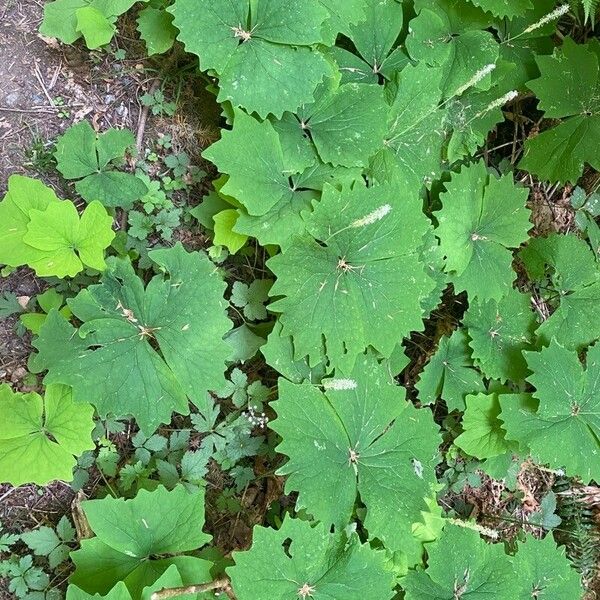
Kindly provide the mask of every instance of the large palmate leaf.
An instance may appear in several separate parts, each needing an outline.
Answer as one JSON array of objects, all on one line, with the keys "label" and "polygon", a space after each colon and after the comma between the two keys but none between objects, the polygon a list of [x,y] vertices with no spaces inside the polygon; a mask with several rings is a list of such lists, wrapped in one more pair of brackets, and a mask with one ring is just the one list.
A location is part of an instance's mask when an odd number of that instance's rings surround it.
[{"label": "large palmate leaf", "polygon": [[440,106],[442,69],[430,68],[422,62],[415,66],[408,66],[399,74],[397,92],[390,110],[388,122],[388,132],[385,138],[383,150],[373,159],[372,176],[376,181],[390,181],[399,186],[418,191],[425,183],[429,183],[440,174],[442,162],[442,152],[446,134],[445,121],[447,112]]},{"label": "large palmate leaf", "polygon": [[364,525],[370,536],[380,539],[389,549],[410,552],[417,541],[411,536],[411,526],[420,520],[420,512],[425,509],[424,499],[435,480],[434,468],[440,439],[429,411],[416,409],[404,399],[404,390],[396,385],[386,368],[369,354],[359,357],[352,372],[336,372],[336,378],[323,382],[325,393],[309,383],[298,385],[279,379],[279,398],[273,405],[279,417],[270,425],[283,439],[277,450],[290,458],[279,472],[288,476],[285,491],[299,491],[297,508],[304,508],[318,520],[342,528],[350,520],[358,493],[367,510]]},{"label": "large palmate leaf", "polygon": [[321,202],[315,205],[314,213],[306,215],[307,235],[294,238],[288,248],[268,261],[268,266],[278,277],[269,294],[274,298],[281,297],[270,305],[270,310],[280,313],[283,335],[292,335],[297,360],[308,355],[311,367],[319,363],[324,346],[331,365],[351,370],[357,355],[370,345],[388,358],[400,340],[411,331],[421,328],[423,311],[419,303],[435,288],[435,281],[425,272],[419,252],[423,237],[430,227],[421,210],[421,202],[417,195],[402,196],[392,185],[367,188],[357,185],[353,190],[340,192],[331,186],[325,188]]},{"label": "large palmate leaf", "polygon": [[172,411],[188,414],[188,397],[193,401],[202,401],[207,390],[219,388],[230,349],[222,339],[231,326],[225,312],[226,304],[223,295],[225,284],[208,258],[200,253],[187,253],[180,244],[171,249],[150,251],[149,256],[167,274],[155,276],[146,287],[127,260],[112,259],[101,283],[81,291],[69,304],[73,314],[83,323],[78,331],[55,310],[50,313],[35,344],[39,351],[32,365],[39,371],[47,369],[46,382],[72,385],[75,401],[88,401],[95,405],[100,414],[132,414],[145,434],[150,434],[162,423],[170,422]]},{"label": "large palmate leaf", "polygon": [[175,41],[178,31],[172,24],[173,16],[165,10],[149,6],[140,11],[137,21],[139,34],[142,40],[146,43],[146,47],[149,55],[164,53],[172,47]]},{"label": "large palmate leaf", "polygon": [[72,44],[83,35],[88,48],[97,48],[110,42],[115,31],[114,23],[117,17],[125,12],[135,4],[136,0],[54,0],[44,5],[44,18],[39,30],[42,34],[49,37],[55,37],[68,44]]},{"label": "large palmate leaf", "polygon": [[528,536],[524,542],[519,543],[517,552],[513,560],[515,571],[518,575],[519,592],[513,597],[517,600],[554,600],[571,598],[576,599],[582,596],[580,576],[571,565],[565,554],[565,548],[556,546],[551,534],[542,539],[538,539]]},{"label": "large palmate leaf", "polygon": [[280,139],[272,124],[268,120],[260,122],[243,112],[238,110],[235,115],[232,131],[223,131],[221,140],[212,145],[203,153],[203,157],[214,163],[220,172],[230,176],[219,192],[240,201],[250,215],[263,215],[278,205],[289,205],[294,195],[293,185],[290,184],[290,176],[301,172],[312,164],[314,157],[300,153],[287,152],[285,157]]},{"label": "large palmate leaf", "polygon": [[44,185],[41,181],[18,175],[10,175],[8,182],[8,190],[0,205],[0,263],[15,267],[27,264],[31,260],[35,260],[43,255],[43,251],[38,251],[24,242],[23,239],[27,232],[27,227],[30,221],[30,214],[32,210],[45,211],[50,204],[60,202],[52,189]]},{"label": "large palmate leaf", "polygon": [[44,210],[33,209],[29,212],[30,220],[27,226],[27,232],[23,237],[23,243],[34,249],[27,263],[40,276],[74,277],[86,267],[101,271],[105,270],[104,252],[115,236],[112,227],[113,219],[100,202],[91,202],[85,209],[80,218],[74,203],[67,201],[52,203]]},{"label": "large palmate leaf", "polygon": [[8,193],[0,204],[0,262],[13,267],[27,265],[36,271],[37,276],[73,277],[88,266],[100,271],[105,268],[104,251],[110,244],[115,235],[112,229],[112,219],[100,203],[92,202],[85,210],[80,218],[75,205],[69,201],[58,201],[53,191],[35,180],[19,176],[12,176],[9,181]]},{"label": "large palmate leaf", "polygon": [[311,210],[312,201],[318,199],[325,183],[348,185],[361,178],[361,168],[334,167],[324,163],[318,158],[313,143],[303,137],[297,122],[293,132],[281,121],[261,123],[241,111],[236,111],[233,129],[229,132],[224,132],[221,140],[212,145],[203,155],[215,163],[221,172],[229,175],[220,190],[231,203],[236,202],[238,216],[233,229],[233,233],[257,238],[262,245],[271,244],[286,248],[294,235],[301,234],[306,228],[300,212]]},{"label": "large palmate leaf", "polygon": [[542,76],[527,84],[540,100],[539,106],[547,119],[566,119],[561,123],[526,142],[524,156],[519,166],[533,173],[540,179],[564,183],[568,182],[575,183],[582,174],[585,163],[589,163],[593,168],[600,169],[600,152],[596,141],[600,135],[600,43],[594,39],[583,45],[579,45],[570,38],[566,38],[562,46],[551,56],[540,56],[536,58]]},{"label": "large palmate leaf", "polygon": [[329,17],[325,22],[323,28],[323,42],[330,47],[334,44],[338,34],[342,33],[346,35],[350,35],[351,26],[355,25],[365,20],[365,4],[364,0],[347,0],[343,3],[336,0],[319,0],[320,4],[328,11]]},{"label": "large palmate leaf", "polygon": [[231,0],[225,3],[220,0],[177,0],[169,10],[175,15],[174,24],[180,31],[178,38],[185,45],[187,50],[199,56],[201,69],[215,71],[219,77],[219,102],[229,101],[235,106],[240,106],[265,118],[270,113],[279,118],[286,111],[293,111],[299,106],[312,100],[315,89],[321,80],[332,71],[332,67],[321,53],[310,47],[323,41],[324,23],[330,21],[331,13],[319,0],[307,0],[300,4],[292,0]]},{"label": "large palmate leaf", "polygon": [[236,596],[240,600],[261,600],[310,598],[328,600],[362,600],[366,598],[385,600],[393,597],[394,578],[391,572],[385,568],[384,552],[371,549],[368,544],[362,544],[355,533],[348,541],[341,535],[333,535],[321,523],[313,527],[306,521],[292,519],[288,516],[279,530],[260,527],[254,528],[252,548],[245,552],[234,552],[235,566],[228,569]]},{"label": "large palmate leaf", "polygon": [[471,298],[499,300],[508,293],[515,276],[511,267],[512,261],[511,248],[517,247],[528,239],[527,233],[531,226],[529,222],[529,211],[525,205],[529,190],[514,185],[512,176],[507,175],[497,178],[489,173],[484,163],[480,161],[469,167],[463,167],[446,185],[447,192],[441,195],[444,208],[436,214],[439,224],[436,233],[440,240],[442,250],[446,257],[446,268],[457,292],[466,290]]},{"label": "large palmate leaf", "polygon": [[116,584],[107,594],[102,596],[99,594],[90,594],[86,592],[74,585],[70,585],[67,590],[66,600],[132,600],[131,594],[129,592],[125,583],[121,581]]},{"label": "large palmate leaf", "polygon": [[294,236],[304,233],[306,224],[301,214],[312,209],[313,201],[318,200],[326,183],[338,186],[343,185],[350,185],[357,181],[361,181],[361,168],[355,168],[333,167],[318,161],[300,173],[290,177],[291,197],[285,196],[267,212],[263,215],[257,216],[250,215],[243,209],[238,209],[239,215],[235,227],[235,231],[245,235],[253,236],[263,245],[276,245],[285,250],[289,245]]},{"label": "large palmate leaf", "polygon": [[333,47],[332,55],[338,64],[344,82],[356,82],[377,83],[380,77],[393,80],[395,73],[408,62],[408,58],[400,47],[394,47],[401,32],[403,23],[403,14],[402,3],[395,0],[363,0],[364,19],[348,28],[344,33],[353,41],[357,54],[354,54],[343,48]]},{"label": "large palmate leaf", "polygon": [[512,66],[508,77],[512,82],[511,86],[513,89],[524,90],[527,82],[539,76],[540,74],[536,60],[536,56],[551,54],[556,46],[552,38],[557,26],[557,21],[552,19],[538,27],[531,28],[532,24],[539,23],[546,15],[551,14],[556,4],[555,0],[532,0],[532,8],[510,19],[497,19],[493,26],[496,30],[500,43],[500,55],[501,61],[507,61]]},{"label": "large palmate leaf", "polygon": [[319,383],[326,373],[323,363],[313,368],[310,368],[306,359],[300,360],[294,360],[294,347],[291,337],[281,335],[281,325],[277,322],[267,339],[267,343],[260,350],[264,357],[268,365],[276,369],[278,373],[295,383],[301,383],[306,380],[315,383]]},{"label": "large palmate leaf", "polygon": [[548,304],[543,320],[536,333],[546,345],[554,337],[567,348],[580,348],[600,338],[600,321],[597,317],[598,304],[600,300],[600,269],[595,259],[594,253],[587,243],[573,235],[552,234],[548,238],[533,238],[520,254],[529,276],[539,287],[541,296]]},{"label": "large palmate leaf", "polygon": [[485,389],[481,374],[474,368],[468,336],[463,329],[458,329],[449,337],[445,336],[440,341],[437,351],[429,360],[415,386],[419,393],[419,401],[425,405],[434,403],[440,396],[446,403],[449,410],[463,410],[465,406],[464,401],[466,395],[481,392]]},{"label": "large palmate leaf", "polygon": [[491,300],[484,302],[476,300],[471,303],[463,321],[471,340],[470,345],[473,350],[472,356],[475,363],[488,378],[518,382],[524,378],[528,372],[522,351],[532,349],[536,324],[529,295],[520,293],[516,290],[510,289],[507,295],[499,301]]},{"label": "large palmate leaf", "polygon": [[543,463],[549,463],[553,469],[565,467],[568,475],[580,477],[586,481],[600,478],[600,462],[594,459],[600,451],[600,345],[596,344],[588,350],[585,371],[579,360],[577,353],[566,349],[552,339],[549,346],[538,352],[526,352],[527,365],[533,373],[527,380],[537,388],[533,395],[540,403],[535,411],[531,405],[524,406],[515,404],[502,403],[502,417],[508,438],[530,448],[533,455]]},{"label": "large palmate leaf", "polygon": [[506,17],[510,19],[516,16],[520,16],[533,7],[532,0],[468,0],[473,4],[490,13],[497,17],[505,18]]},{"label": "large palmate leaf", "polygon": [[48,385],[43,398],[36,393],[13,393],[10,387],[5,384],[0,386],[0,482],[8,482],[15,486],[30,483],[44,485],[53,480],[72,481],[72,471],[76,464],[76,457],[95,447],[90,434],[94,428],[93,409],[88,403],[73,403],[70,389],[60,385]]},{"label": "large palmate leaf", "polygon": [[144,587],[151,585],[164,574],[166,570],[175,566],[184,584],[203,583],[211,580],[209,570],[212,565],[207,561],[183,554],[198,549],[211,540],[211,536],[202,531],[204,524],[204,489],[191,493],[180,485],[169,491],[160,485],[153,491],[142,490],[131,500],[108,496],[102,499],[83,502],[82,507],[90,527],[97,537],[81,541],[81,549],[71,555],[76,568],[71,580],[73,584],[90,594],[98,593],[107,594],[119,581],[123,581],[132,597],[139,598]]},{"label": "large palmate leaf", "polygon": [[142,180],[131,174],[113,170],[110,165],[111,161],[123,158],[127,149],[135,144],[134,135],[128,130],[110,129],[98,136],[87,121],[82,121],[68,129],[58,140],[55,154],[58,169],[65,178],[78,180],[75,185],[77,192],[88,202],[97,200],[107,207],[118,206],[128,208],[148,191]]},{"label": "large palmate leaf", "polygon": [[[359,83],[349,83],[339,86],[335,80],[329,80],[317,89],[315,104],[303,106],[293,115],[286,113],[280,126],[293,138],[301,138],[308,135],[312,141],[321,160],[334,166],[353,167],[364,167],[368,165],[370,157],[382,146],[386,128],[386,121],[389,109],[384,99],[383,87]],[[302,145],[302,139],[297,139],[296,146]]]},{"label": "large palmate leaf", "polygon": [[483,31],[489,24],[481,11],[468,3],[451,0],[419,0],[414,4],[419,14],[410,23],[410,34],[406,41],[407,50],[414,60],[426,62],[430,66],[439,67],[443,70],[442,87],[445,98],[460,94],[471,84],[486,89],[490,86],[490,77],[485,77],[478,80],[477,74],[481,72],[489,65],[495,64],[499,53],[499,47],[493,35],[487,31]]},{"label": "large palmate leaf", "polygon": [[406,600],[456,600],[463,598],[470,600],[487,600],[494,598],[501,600],[511,600],[517,597],[519,586],[519,578],[515,576],[509,557],[505,554],[503,544],[488,544],[481,539],[476,531],[447,524],[440,538],[428,546],[428,566],[426,570],[410,571],[402,581]]},{"label": "large palmate leaf", "polygon": [[[462,421],[463,432],[453,442],[466,453],[479,459],[485,459],[504,454],[508,452],[518,451],[518,444],[505,440],[506,433],[502,426],[502,422],[499,418],[501,407],[497,394],[481,394],[467,396],[465,402],[466,408]],[[514,401],[511,395],[504,394],[502,399],[508,402]]]}]

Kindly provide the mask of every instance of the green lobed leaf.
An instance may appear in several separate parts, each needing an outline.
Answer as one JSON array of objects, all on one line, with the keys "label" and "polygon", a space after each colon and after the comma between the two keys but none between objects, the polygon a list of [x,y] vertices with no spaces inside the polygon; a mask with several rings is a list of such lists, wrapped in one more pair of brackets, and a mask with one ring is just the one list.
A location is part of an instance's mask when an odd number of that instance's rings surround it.
[{"label": "green lobed leaf", "polygon": [[55,37],[67,44],[72,44],[83,35],[92,42],[93,46],[88,45],[89,48],[98,47],[94,44],[103,45],[111,41],[112,35],[107,38],[108,32],[107,23],[115,33],[112,24],[116,19],[116,17],[124,13],[134,5],[137,0],[54,0],[44,4],[44,16],[40,29],[40,33],[49,37]]},{"label": "green lobed leaf", "polygon": [[178,31],[172,24],[173,16],[164,10],[148,6],[139,12],[137,23],[141,39],[145,42],[148,53],[148,55],[161,54],[168,51],[174,44]]},{"label": "green lobed leaf", "polygon": [[[279,530],[255,526],[252,547],[247,552],[234,552],[235,566],[228,569],[234,591],[238,600],[260,600],[308,598],[334,600],[362,600],[367,597],[385,600],[393,597],[393,574],[385,568],[383,551],[370,548],[368,544],[361,544],[356,533],[348,541],[339,535],[332,535],[321,523],[314,526],[299,519],[293,519],[288,516]],[[285,545],[290,539],[289,550]]]},{"label": "green lobed leaf", "polygon": [[[33,362],[38,371],[47,370],[46,383],[60,382],[72,386],[75,401],[90,401],[102,417],[110,413],[134,415],[142,431],[149,435],[162,423],[170,422],[172,411],[188,414],[188,397],[193,401],[202,401],[205,391],[219,387],[230,350],[222,338],[232,325],[225,313],[226,303],[223,297],[225,286],[214,266],[204,254],[187,252],[178,243],[174,248],[150,251],[149,258],[166,273],[155,276],[145,288],[143,281],[136,276],[130,262],[124,259],[111,259],[101,283],[83,290],[68,303],[73,313],[82,323],[78,331],[55,311],[51,312],[41,329],[35,345],[39,352]],[[129,367],[123,368],[125,358]]]},{"label": "green lobed leaf", "polygon": [[100,201],[104,206],[129,208],[147,192],[147,187],[142,180],[131,174],[111,170],[110,165],[111,160],[123,158],[127,149],[135,144],[134,135],[128,130],[110,129],[98,135],[86,120],[72,126],[58,139],[55,154],[58,169],[66,179],[77,179],[75,186],[77,191],[87,202]]},{"label": "green lobed leaf", "polygon": [[491,597],[501,600],[529,600],[533,598],[544,598],[548,600],[561,598],[579,598],[581,594],[577,573],[570,567],[563,551],[557,550],[551,535],[542,540],[529,537],[526,542],[519,545],[516,555],[512,558],[504,554],[503,544],[488,544],[479,538],[478,532],[447,524],[440,538],[428,546],[428,568],[424,571],[411,571],[401,584],[406,592],[406,600],[435,600],[465,598],[476,600],[485,600]]},{"label": "green lobed leaf", "polygon": [[43,211],[33,209],[29,211],[30,220],[27,226],[27,232],[23,237],[23,242],[35,250],[31,257],[27,262],[39,276],[73,277],[87,267],[100,271],[105,270],[104,252],[110,245],[115,236],[112,227],[113,219],[100,202],[90,202],[80,217],[73,203],[66,201],[51,204]]},{"label": "green lobed leaf", "polygon": [[[465,398],[466,409],[462,419],[463,432],[453,442],[466,453],[479,459],[486,459],[518,450],[518,445],[505,439],[506,433],[499,418],[501,410],[498,394],[481,394],[469,395]],[[507,403],[513,398],[506,398]]]},{"label": "green lobed leaf", "polygon": [[210,580],[209,571],[211,564],[204,560],[183,554],[197,549],[209,542],[212,537],[202,531],[204,524],[204,490],[189,492],[182,486],[176,486],[171,492],[160,486],[153,491],[142,490],[133,498],[129,500],[106,497],[102,499],[83,502],[82,507],[90,526],[97,537],[82,540],[81,548],[71,555],[76,568],[70,582],[89,594],[106,594],[120,581],[124,582],[132,597],[138,598],[144,588],[152,584],[174,565],[182,576],[187,570],[199,577],[195,583],[202,583]]},{"label": "green lobed leaf", "polygon": [[265,304],[268,300],[268,293],[274,281],[267,279],[256,279],[249,284],[245,284],[239,281],[234,282],[232,287],[231,302],[236,306],[243,309],[243,313],[246,318],[250,320],[263,320],[267,318],[267,312]]},{"label": "green lobed leaf", "polygon": [[50,527],[42,526],[35,530],[23,533],[21,538],[34,553],[35,555],[47,557],[50,568],[53,569],[69,558],[70,547],[64,542],[72,542],[75,538],[75,531],[72,527],[66,516],[63,516],[56,527],[56,531]]},{"label": "green lobed leaf", "polygon": [[93,408],[87,403],[75,403],[72,398],[71,390],[63,385],[48,385],[43,398],[36,393],[24,394],[12,391],[6,383],[0,386],[0,454],[0,481],[10,483],[15,486],[30,483],[44,485],[54,480],[71,481],[73,468],[76,464],[76,456],[95,447],[90,434],[94,428],[93,418]]},{"label": "green lobed leaf", "polygon": [[221,245],[226,247],[231,254],[237,253],[241,248],[245,246],[248,240],[248,236],[235,232],[234,229],[239,216],[238,210],[233,209],[227,209],[213,216],[214,226],[214,236],[213,241],[215,245]]},{"label": "green lobed leaf", "polygon": [[502,544],[486,544],[476,531],[451,524],[446,524],[441,536],[434,542],[428,546],[428,567],[424,570],[409,571],[408,575],[402,580],[406,600],[450,600],[463,597],[472,600],[487,600],[491,597],[506,600],[516,598],[519,587],[519,579],[513,568],[509,557],[505,555]]},{"label": "green lobed leaf", "polygon": [[[407,62],[406,56],[400,48],[395,48],[395,44],[401,32],[403,23],[403,9],[402,4],[396,0],[364,0],[363,5],[365,13],[365,19],[350,27],[347,35],[352,41],[363,63],[360,68],[374,75],[374,83],[378,83],[376,78],[380,75],[388,79],[392,78],[395,71]],[[342,71],[345,65],[341,63]]]},{"label": "green lobed leaf", "polygon": [[406,40],[406,46],[411,58],[442,69],[442,87],[444,99],[463,93],[467,87],[476,86],[482,90],[490,87],[490,76],[479,78],[478,74],[489,66],[495,64],[499,54],[499,47],[492,33],[483,30],[489,25],[484,15],[473,6],[453,0],[421,0],[415,3],[418,14],[410,23],[410,33]]},{"label": "green lobed leaf", "polygon": [[533,597],[543,600],[550,600],[562,598],[580,598],[582,593],[580,577],[572,567],[566,556],[564,547],[557,547],[551,534],[542,539],[537,539],[529,535],[526,540],[518,545],[518,550],[514,558],[514,567],[519,576],[518,580],[520,589],[515,597],[519,600],[529,600]]},{"label": "green lobed leaf", "polygon": [[[420,521],[420,512],[426,509],[424,500],[435,477],[434,473],[439,437],[429,411],[415,409],[412,404],[404,401],[404,390],[396,385],[384,365],[380,365],[372,355],[363,355],[357,361],[353,371],[337,372],[335,378],[324,382],[324,393],[311,383],[295,384],[279,379],[279,399],[271,404],[279,417],[269,425],[283,438],[277,450],[290,459],[278,472],[287,476],[286,492],[299,491],[297,509],[303,508],[317,520],[343,528],[350,520],[358,493],[366,508],[365,526],[371,538],[379,538],[389,550],[412,551],[417,542],[412,536],[412,524]],[[389,503],[390,493],[395,502]]]},{"label": "green lobed leaf", "polygon": [[272,331],[268,336],[266,344],[261,347],[261,351],[268,365],[272,367],[283,376],[295,383],[301,383],[306,380],[315,383],[319,382],[326,372],[323,362],[312,368],[308,364],[308,359],[297,360],[294,358],[295,352],[293,342],[291,337],[282,335],[281,330],[282,328],[280,323],[276,322]]},{"label": "green lobed leaf", "polygon": [[545,238],[533,238],[519,255],[524,264],[529,276],[538,287],[542,297],[548,297],[547,304],[541,304],[543,320],[536,333],[546,346],[553,337],[566,347],[579,349],[600,338],[600,323],[597,317],[597,307],[600,300],[600,269],[591,248],[582,240],[573,235],[553,234]]},{"label": "green lobed leaf", "polygon": [[242,111],[235,111],[234,124],[231,131],[223,131],[222,138],[203,153],[203,157],[214,163],[221,172],[230,176],[222,189],[222,193],[235,198],[242,203],[249,213],[255,215],[263,215],[281,201],[290,201],[293,193],[289,183],[289,176],[305,168],[307,163],[299,169],[289,168],[284,160],[284,155],[278,135],[269,121],[260,122]]},{"label": "green lobed leaf", "polygon": [[471,339],[470,344],[473,351],[472,356],[474,362],[488,378],[516,382],[523,380],[528,373],[522,351],[533,349],[536,324],[530,294],[522,294],[514,289],[510,289],[507,295],[499,301],[493,300],[482,302],[476,299],[470,305],[465,315],[463,322]]},{"label": "green lobed leaf", "polygon": [[582,46],[567,36],[560,48],[556,49],[552,56],[538,56],[536,60],[541,74],[539,78],[529,82],[528,86],[540,100],[539,106],[544,112],[544,116],[549,119],[565,119],[562,123],[526,141],[524,156],[518,166],[536,175],[539,179],[563,183],[575,183],[582,174],[586,163],[600,170],[600,154],[595,140],[600,136],[600,70],[599,66],[600,44],[595,38]]},{"label": "green lobed leaf", "polygon": [[174,16],[174,24],[180,31],[178,38],[185,46],[187,51],[199,56],[201,70],[214,70],[219,77],[219,102],[231,102],[234,107],[240,106],[264,118],[270,114],[280,117],[286,111],[294,111],[300,105],[311,101],[315,90],[320,81],[332,71],[332,67],[321,53],[310,47],[323,41],[323,26],[331,13],[317,0],[307,0],[300,5],[292,0],[262,0],[258,3],[247,0],[232,0],[224,4],[219,0],[209,0],[199,3],[194,0],[177,0],[169,10]]},{"label": "green lobed leaf", "polygon": [[312,141],[321,160],[334,166],[351,167],[364,167],[368,165],[370,157],[382,146],[385,133],[387,116],[389,108],[384,99],[383,87],[359,83],[348,83],[337,87],[335,80],[330,80],[317,89],[315,104],[300,107],[294,115],[288,113],[284,114],[284,124],[298,140],[295,144],[302,145],[302,136],[309,136]]},{"label": "green lobed leaf", "polygon": [[34,260],[44,255],[40,252],[24,243],[23,238],[27,232],[27,227],[30,221],[30,211],[35,210],[45,211],[51,204],[60,202],[52,189],[46,186],[40,181],[19,175],[10,175],[8,182],[8,190],[0,205],[0,263],[15,267],[27,264],[28,260]]},{"label": "green lobed leaf", "polygon": [[323,23],[323,40],[326,45],[331,46],[335,43],[336,38],[339,33],[349,36],[350,32],[352,26],[364,21],[365,17],[365,5],[364,0],[347,0],[344,2],[338,2],[335,0],[319,0],[321,5],[329,12],[329,18]]},{"label": "green lobed leaf", "polygon": [[401,197],[392,185],[365,188],[357,185],[354,189],[340,192],[329,186],[325,188],[323,198],[305,218],[308,235],[294,238],[289,247],[266,263],[277,277],[269,295],[276,299],[268,308],[278,313],[283,335],[292,335],[297,360],[309,355],[309,363],[312,367],[321,362],[323,347],[331,365],[351,370],[357,355],[371,345],[385,357],[390,356],[398,342],[409,332],[420,328],[423,311],[419,303],[435,288],[435,282],[426,272],[420,258],[419,247],[430,226],[420,209],[420,200],[414,196]]},{"label": "green lobed leaf", "polygon": [[555,469],[565,468],[568,476],[579,476],[587,482],[600,477],[598,462],[589,458],[597,455],[600,450],[600,392],[600,345],[591,346],[587,353],[585,371],[579,360],[577,353],[566,349],[553,340],[539,352],[525,352],[527,363],[532,373],[527,379],[535,388],[533,395],[539,402],[538,406],[503,403],[501,416],[508,439],[518,441],[522,446],[529,447],[533,456],[543,463],[548,463]]},{"label": "green lobed leaf", "polygon": [[462,411],[465,406],[465,398],[467,394],[475,394],[485,390],[481,374],[474,367],[469,344],[469,339],[464,329],[458,329],[450,337],[444,336],[440,341],[437,351],[430,359],[420,376],[415,386],[419,394],[419,401],[425,405],[434,403],[440,396],[446,403],[449,411],[457,410]]},{"label": "green lobed leaf", "polygon": [[527,188],[517,188],[509,174],[498,178],[489,173],[484,163],[480,161],[468,167],[463,167],[446,185],[446,192],[440,196],[444,207],[436,214],[439,224],[436,233],[440,240],[442,250],[446,257],[446,268],[457,292],[466,290],[471,298],[499,300],[508,294],[515,276],[511,266],[512,262],[511,248],[517,247],[528,239],[527,233],[531,226],[529,222],[529,211],[525,205],[528,194]]},{"label": "green lobed leaf", "polygon": [[90,49],[96,49],[102,46],[109,44],[117,29],[110,20],[99,10],[93,6],[89,5],[76,10],[76,30],[83,35],[86,45]]},{"label": "green lobed leaf", "polygon": [[241,210],[235,228],[238,232],[256,237],[261,245],[276,245],[285,250],[290,244],[293,238],[304,233],[307,227],[301,213],[311,210],[314,201],[319,199],[324,186],[328,183],[337,186],[346,186],[358,181],[362,181],[360,168],[347,169],[340,167],[336,168],[320,162],[316,162],[300,174],[291,175],[291,198],[286,197],[280,200],[273,208],[263,215],[259,216],[252,216]]},{"label": "green lobed leaf", "polygon": [[14,267],[27,265],[34,269],[38,276],[74,277],[87,266],[100,271],[105,268],[104,251],[110,244],[115,235],[112,229],[112,219],[100,203],[94,202],[87,206],[80,218],[75,205],[69,201],[59,201],[51,190],[39,182],[19,176],[12,176],[9,182],[9,191],[0,205],[0,213],[5,233],[0,250],[0,261]]}]

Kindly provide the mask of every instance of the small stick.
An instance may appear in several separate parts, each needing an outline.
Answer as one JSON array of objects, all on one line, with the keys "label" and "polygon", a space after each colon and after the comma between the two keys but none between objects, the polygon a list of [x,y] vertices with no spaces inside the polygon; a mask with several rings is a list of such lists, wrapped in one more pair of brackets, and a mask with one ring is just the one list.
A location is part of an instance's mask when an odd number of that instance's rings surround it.
[{"label": "small stick", "polygon": [[53,99],[51,97],[44,83],[38,64],[34,62],[34,74],[38,81],[44,94],[46,97],[51,107],[52,107],[56,110]]},{"label": "small stick", "polygon": [[[139,120],[138,125],[136,139],[136,146],[138,157],[141,153],[144,134],[146,124],[149,113],[150,107],[149,105],[145,105],[142,110]],[[151,86],[149,91],[149,95],[153,95],[157,91],[160,84],[160,78],[156,78]]]},{"label": "small stick", "polygon": [[16,108],[6,107],[0,106],[0,112],[26,113],[43,114],[54,114],[56,110],[50,110],[44,107],[38,107],[26,108],[20,109],[22,108]]},{"label": "small stick", "polygon": [[223,579],[203,584],[186,586],[175,588],[166,588],[153,593],[150,600],[163,600],[180,596],[187,594],[196,594],[214,590],[222,590],[231,600],[235,600],[235,598],[228,579]]}]

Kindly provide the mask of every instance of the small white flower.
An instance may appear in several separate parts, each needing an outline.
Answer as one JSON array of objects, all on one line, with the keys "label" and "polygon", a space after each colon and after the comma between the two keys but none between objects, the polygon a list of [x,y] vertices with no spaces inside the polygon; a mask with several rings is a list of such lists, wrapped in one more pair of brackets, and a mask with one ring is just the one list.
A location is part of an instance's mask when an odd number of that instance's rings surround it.
[{"label": "small white flower", "polygon": [[363,227],[374,223],[382,219],[391,212],[392,208],[390,204],[386,204],[377,208],[377,209],[363,217],[351,223],[350,227],[355,228]]},{"label": "small white flower", "polygon": [[337,391],[357,389],[357,381],[350,379],[331,379],[323,382],[323,387],[327,390],[333,390]]},{"label": "small white flower", "polygon": [[249,406],[248,410],[243,412],[243,415],[247,418],[249,422],[253,427],[257,427],[263,429],[268,425],[269,419],[263,411],[259,416],[256,412],[257,408],[255,404],[254,406]]},{"label": "small white flower", "polygon": [[567,3],[563,5],[558,7],[549,13],[544,16],[539,20],[525,29],[523,33],[525,34],[533,31],[544,26],[545,25],[550,22],[558,19],[569,11],[570,7]]},{"label": "small white flower", "polygon": [[463,85],[457,89],[454,95],[459,96],[463,93],[468,89],[476,85],[481,81],[495,69],[497,65],[490,63],[475,73],[472,78]]},{"label": "small white flower", "polygon": [[492,539],[497,539],[499,535],[497,531],[470,521],[465,521],[458,519],[450,519],[450,522],[455,525],[466,529],[470,529],[478,532],[483,535]]},{"label": "small white flower", "polygon": [[518,96],[518,92],[516,90],[512,90],[503,96],[495,100],[489,104],[483,112],[486,113],[497,108],[501,107],[508,102],[512,101],[514,99]]}]

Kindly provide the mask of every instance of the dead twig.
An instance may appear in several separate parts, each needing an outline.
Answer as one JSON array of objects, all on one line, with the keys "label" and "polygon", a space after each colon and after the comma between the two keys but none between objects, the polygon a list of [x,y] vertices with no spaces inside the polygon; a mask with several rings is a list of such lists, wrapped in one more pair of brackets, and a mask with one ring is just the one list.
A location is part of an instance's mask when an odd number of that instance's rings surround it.
[{"label": "dead twig", "polygon": [[25,108],[21,109],[22,108],[16,108],[4,107],[0,106],[0,112],[26,113],[50,114],[54,114],[56,110],[50,110],[44,107]]},{"label": "dead twig", "polygon": [[153,593],[150,600],[163,600],[189,594],[197,594],[209,591],[220,590],[227,595],[230,600],[235,600],[232,588],[228,579],[223,579],[203,584],[186,586],[175,588],[166,588]]},{"label": "dead twig", "polygon": [[[150,107],[149,105],[145,105],[143,108],[139,118],[137,131],[136,138],[136,147],[138,156],[141,154],[144,134],[147,121],[149,113]],[[160,85],[160,78],[156,78],[153,82],[148,93],[149,95],[153,95],[158,89]]]},{"label": "dead twig", "polygon": [[57,109],[54,104],[54,102],[47,89],[43,80],[43,78],[39,68],[39,66],[36,61],[34,64],[34,74],[39,83],[42,90],[48,101],[50,106],[56,111]]}]

